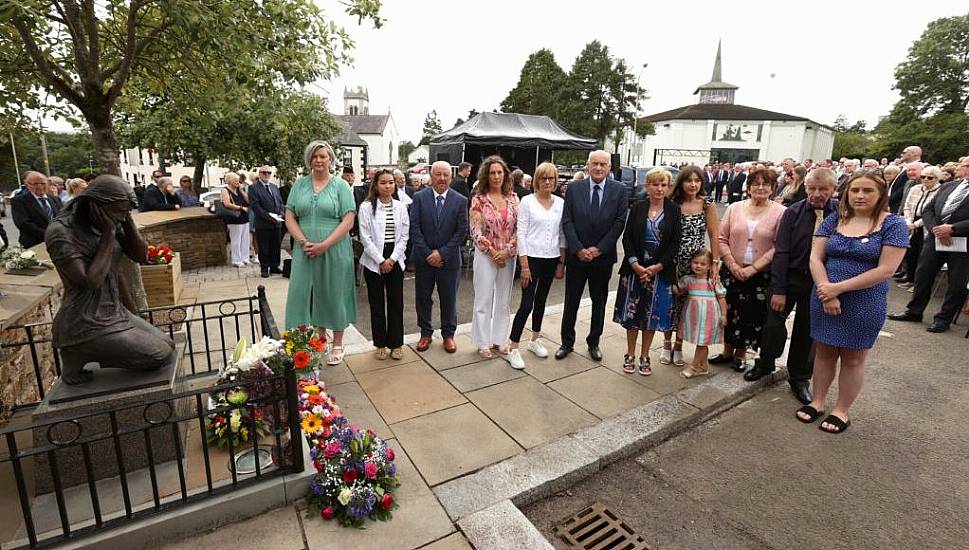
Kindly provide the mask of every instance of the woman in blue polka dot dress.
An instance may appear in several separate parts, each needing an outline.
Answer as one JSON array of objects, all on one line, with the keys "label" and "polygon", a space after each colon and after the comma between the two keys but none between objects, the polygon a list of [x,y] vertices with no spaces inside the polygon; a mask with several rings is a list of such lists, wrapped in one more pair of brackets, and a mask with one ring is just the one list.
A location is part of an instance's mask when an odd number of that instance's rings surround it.
[{"label": "woman in blue polka dot dress", "polygon": [[821,429],[830,433],[842,433],[850,424],[848,411],[862,389],[865,358],[884,323],[887,307],[888,280],[899,265],[909,245],[907,226],[903,218],[887,212],[887,186],[880,174],[860,173],[848,180],[838,211],[828,216],[815,233],[810,263],[816,291],[811,300],[811,335],[816,347],[813,381],[814,401],[797,411],[797,418],[804,422],[813,422],[822,415],[826,398],[840,359],[839,389],[837,402],[831,412],[820,425]]}]

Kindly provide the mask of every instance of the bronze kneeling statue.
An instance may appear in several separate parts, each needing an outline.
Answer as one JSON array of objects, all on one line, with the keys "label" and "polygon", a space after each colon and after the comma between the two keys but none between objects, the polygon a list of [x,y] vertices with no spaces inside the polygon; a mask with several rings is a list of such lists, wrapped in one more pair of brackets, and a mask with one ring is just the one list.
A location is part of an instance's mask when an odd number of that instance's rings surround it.
[{"label": "bronze kneeling statue", "polygon": [[61,379],[68,384],[78,384],[91,380],[94,374],[84,369],[86,363],[97,362],[103,368],[115,368],[135,370],[154,370],[165,364],[174,349],[174,342],[160,330],[126,308],[122,300],[117,271],[123,253],[139,264],[147,262],[147,247],[130,215],[135,203],[134,194],[122,178],[111,175],[100,175],[51,221],[45,233],[47,249],[64,285],[64,297],[53,323],[53,345],[60,350],[63,361]]}]

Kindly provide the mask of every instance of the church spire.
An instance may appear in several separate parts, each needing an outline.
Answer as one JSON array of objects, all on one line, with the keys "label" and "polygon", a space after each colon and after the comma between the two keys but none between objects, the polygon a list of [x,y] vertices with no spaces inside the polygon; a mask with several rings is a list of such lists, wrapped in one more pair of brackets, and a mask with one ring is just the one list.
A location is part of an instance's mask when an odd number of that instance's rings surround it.
[{"label": "church spire", "polygon": [[722,40],[719,39],[711,81],[698,87],[693,94],[699,94],[699,103],[709,103],[734,104],[734,94],[738,87],[734,85],[727,83],[722,80]]},{"label": "church spire", "polygon": [[718,41],[718,46],[714,65],[713,72],[711,80],[713,82],[722,82],[721,65],[721,53],[722,39]]}]

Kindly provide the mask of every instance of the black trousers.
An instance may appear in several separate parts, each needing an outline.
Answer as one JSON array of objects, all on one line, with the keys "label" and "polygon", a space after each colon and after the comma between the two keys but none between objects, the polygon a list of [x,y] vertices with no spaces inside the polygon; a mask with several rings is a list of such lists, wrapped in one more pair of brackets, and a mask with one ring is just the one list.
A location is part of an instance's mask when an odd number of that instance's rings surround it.
[{"label": "black trousers", "polygon": [[787,363],[790,382],[808,382],[813,374],[814,348],[810,333],[810,303],[813,281],[809,272],[788,272],[788,285],[784,310],[780,313],[769,308],[761,339],[760,356],[755,366],[765,370],[773,370],[775,361],[783,352],[787,336],[786,321],[793,309],[795,314]]},{"label": "black trousers", "polygon": [[595,261],[587,263],[580,262],[572,258],[567,265],[566,274],[566,287],[564,308],[561,329],[561,344],[564,348],[573,349],[575,341],[575,327],[578,309],[587,283],[592,302],[592,317],[590,321],[591,327],[586,341],[589,346],[598,346],[603,329],[609,281],[612,275],[613,263]]},{"label": "black trousers", "polygon": [[[378,348],[397,348],[403,345],[404,330],[403,323],[403,271],[397,263],[387,275],[364,268],[363,274],[366,282],[374,346]],[[394,243],[385,243],[383,254],[385,259],[390,257],[394,249]]]},{"label": "black trousers", "polygon": [[916,228],[910,236],[910,246],[905,253],[904,264],[907,280],[911,282],[915,282],[916,273],[922,248],[924,241],[924,232],[922,228]]},{"label": "black trousers", "polygon": [[532,332],[541,332],[543,318],[547,297],[554,278],[559,258],[537,258],[528,256],[528,264],[532,279],[529,285],[523,290],[521,302],[512,324],[510,338],[511,342],[519,342],[528,316],[532,315]]},{"label": "black trousers", "polygon": [[724,188],[727,186],[727,181],[718,181],[715,185],[715,193],[713,198],[716,202],[720,202],[722,200]]},{"label": "black trousers", "polygon": [[948,285],[941,309],[935,316],[935,320],[947,325],[953,322],[959,314],[960,310],[966,299],[967,293],[966,285],[969,278],[969,254],[958,252],[936,252],[935,247],[935,240],[934,236],[928,236],[924,242],[915,277],[914,294],[907,307],[908,311],[918,315],[922,315],[930,300],[936,277],[943,264],[948,264]]},{"label": "black trousers", "polygon": [[254,231],[258,247],[258,254],[261,270],[266,271],[270,269],[279,269],[280,265],[280,253],[282,238],[282,230],[280,226],[266,229],[258,228]]}]

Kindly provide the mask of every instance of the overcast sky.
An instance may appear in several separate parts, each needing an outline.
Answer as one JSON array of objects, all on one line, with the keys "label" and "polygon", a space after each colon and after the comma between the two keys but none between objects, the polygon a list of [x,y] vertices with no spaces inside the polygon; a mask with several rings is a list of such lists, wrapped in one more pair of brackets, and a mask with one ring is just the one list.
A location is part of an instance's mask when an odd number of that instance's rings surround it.
[{"label": "overcast sky", "polygon": [[[830,125],[841,112],[852,122],[861,118],[871,125],[888,112],[899,96],[892,89],[894,69],[929,23],[941,17],[965,14],[967,4],[959,1],[923,0],[919,2],[785,1],[753,1],[745,2],[677,0],[670,2],[624,1],[576,2],[540,0],[493,0],[485,3],[460,0],[383,0],[384,27],[357,26],[355,20],[339,17],[356,41],[355,63],[334,80],[310,87],[310,91],[329,95],[331,111],[342,113],[344,85],[368,87],[372,115],[391,111],[403,139],[419,140],[425,115],[435,108],[445,130],[474,107],[479,111],[495,109],[517,83],[522,65],[531,52],[548,47],[566,73],[586,43],[599,38],[614,56],[625,58],[632,68],[648,63],[640,83],[650,91],[642,114],[657,113],[696,102],[695,87],[710,80],[718,39],[723,39],[723,80],[738,86],[736,103],[805,117]],[[333,16],[338,8],[334,0],[315,0]]]}]

